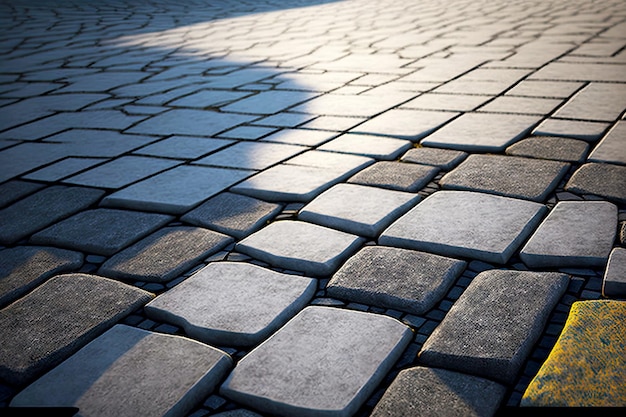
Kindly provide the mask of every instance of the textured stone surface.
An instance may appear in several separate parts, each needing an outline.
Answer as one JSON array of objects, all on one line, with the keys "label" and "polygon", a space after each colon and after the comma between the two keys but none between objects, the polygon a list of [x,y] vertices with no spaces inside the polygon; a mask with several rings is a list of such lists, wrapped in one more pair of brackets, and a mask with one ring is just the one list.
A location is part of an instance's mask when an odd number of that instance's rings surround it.
[{"label": "textured stone surface", "polygon": [[299,219],[335,229],[362,236],[375,237],[386,227],[416,204],[420,199],[419,195],[355,184],[337,184],[317,197],[313,201],[302,208],[298,215]]},{"label": "textured stone surface", "polygon": [[554,273],[539,273],[523,271],[489,270],[479,274],[456,302],[440,324],[424,344],[419,354],[419,362],[430,367],[441,367],[487,378],[509,384],[513,382],[517,374],[541,333],[549,315],[568,286],[569,279],[567,275]]},{"label": "textured stone surface", "polygon": [[519,246],[532,232],[547,209],[542,204],[499,196],[465,191],[440,191],[433,194],[401,217],[382,233],[379,239],[380,244],[432,252],[447,256],[467,257],[497,263],[506,263]]},{"label": "textured stone surface", "polygon": [[56,274],[79,269],[83,262],[83,255],[77,252],[54,248],[44,247],[17,247],[0,250],[0,307],[4,307],[35,287]]},{"label": "textured stone surface", "polygon": [[564,328],[549,356],[525,392],[521,402],[521,406],[544,407],[626,407],[626,357],[624,353],[626,346],[626,328],[624,324],[626,317],[626,301],[599,300],[578,302],[573,304]]},{"label": "textured stone surface", "polygon": [[393,160],[412,146],[411,141],[380,136],[361,134],[345,134],[320,146],[316,149],[327,151],[354,154],[375,158],[379,160]]},{"label": "textured stone surface", "polygon": [[308,278],[283,274],[249,264],[228,262],[210,264],[166,293],[161,295],[148,304],[144,309],[149,317],[181,326],[193,338],[219,346],[252,346],[264,340],[303,308],[312,297],[316,289],[316,281]]},{"label": "textured stone surface", "polygon": [[466,160],[440,180],[440,185],[445,189],[479,191],[511,197],[527,199],[539,202],[545,201],[549,193],[554,190],[567,171],[569,164],[561,162],[540,160],[508,156],[494,155],[470,155]]},{"label": "textured stone surface", "polygon": [[232,144],[235,141],[224,139],[180,136],[173,136],[169,138],[144,147],[133,153],[139,154],[182,159],[194,159]]},{"label": "textured stone surface", "polygon": [[231,237],[210,230],[194,227],[166,227],[150,235],[126,249],[118,253],[104,263],[98,271],[100,275],[119,279],[155,282],[165,282],[175,278],[209,255],[218,251],[233,241]]},{"label": "textured stone surface", "polygon": [[470,416],[477,417],[494,415],[506,392],[506,387],[489,380],[442,369],[433,369],[421,367],[402,370],[394,380],[372,412],[371,417],[401,417],[414,415],[438,417],[443,416],[465,417]]},{"label": "textured stone surface", "polygon": [[35,183],[17,180],[4,182],[0,187],[0,207],[3,207],[19,199],[35,192],[43,187],[43,185]]},{"label": "textured stone surface", "polygon": [[218,113],[209,111],[190,109],[174,109],[150,118],[128,129],[129,133],[149,134],[158,135],[170,135],[175,134],[197,136],[211,136],[225,130],[249,121],[255,118],[254,116],[239,114],[227,113]]},{"label": "textured stone surface", "polygon": [[384,135],[414,140],[419,139],[427,135],[440,126],[458,115],[458,113],[441,111],[426,111],[403,109],[394,109],[371,119],[352,130],[352,132],[370,134]]},{"label": "textured stone surface", "polygon": [[617,207],[611,203],[602,201],[564,201],[558,203],[535,232],[520,252],[521,259],[528,266],[534,268],[563,267],[605,266],[614,241],[617,225]]},{"label": "textured stone surface", "polygon": [[83,274],[68,274],[52,278],[24,297],[0,311],[0,335],[3,341],[3,348],[0,352],[0,379],[11,385],[22,385],[31,381],[42,373],[54,367],[110,327],[117,321],[148,302],[152,295],[145,291],[109,279]]},{"label": "textured stone surface", "polygon": [[562,118],[612,122],[620,116],[626,107],[626,85],[622,84],[592,82],[576,94],[554,114],[555,117]]},{"label": "textured stone surface", "polygon": [[612,201],[622,204],[626,204],[626,167],[611,164],[587,163],[580,167],[572,176],[565,186],[565,190],[578,194],[592,194],[604,197]]},{"label": "textured stone surface", "polygon": [[363,238],[332,229],[300,221],[279,221],[269,225],[238,243],[236,247],[239,251],[279,267],[301,271],[314,276],[324,276],[332,274],[338,268],[339,264],[357,250],[364,242]]},{"label": "textured stone surface", "polygon": [[103,191],[78,187],[51,186],[0,210],[0,244],[11,244],[53,223],[88,207],[96,202],[104,193]]},{"label": "textured stone surface", "polygon": [[51,245],[63,247],[101,255],[111,255],[131,244],[164,225],[174,218],[166,215],[100,208],[82,212],[45,229],[31,237],[30,241],[35,244]]},{"label": "textured stone surface", "polygon": [[235,237],[240,239],[259,229],[269,220],[279,213],[282,207],[281,205],[267,202],[246,196],[230,193],[221,193],[181,217],[182,221],[197,225],[206,227]]},{"label": "textured stone surface", "polygon": [[454,281],[464,270],[466,262],[426,253],[390,247],[376,246],[366,246],[348,260],[333,276],[327,286],[327,292],[329,296],[354,302],[399,310],[419,315],[424,314],[434,306],[445,294]]},{"label": "textured stone surface", "polygon": [[434,166],[446,170],[450,170],[466,158],[468,154],[466,152],[443,149],[420,147],[408,151],[401,157],[401,161]]},{"label": "textured stone surface", "polygon": [[369,166],[350,178],[347,182],[358,184],[374,186],[399,191],[416,192],[428,184],[435,176],[439,172],[439,168],[415,164],[403,164],[398,162],[382,161]]},{"label": "textured stone surface", "polygon": [[160,334],[123,325],[117,325],[94,340],[49,373],[36,381],[14,398],[11,405],[25,407],[78,407],[81,416],[120,416],[159,415],[184,416],[205,397],[209,395],[232,366],[232,361],[228,355],[214,348],[183,337]]},{"label": "textured stone surface", "polygon": [[199,164],[242,169],[257,170],[261,170],[310,149],[306,147],[280,143],[256,142],[239,142],[225,149],[193,162]]},{"label": "textured stone surface", "polygon": [[533,131],[533,135],[544,136],[566,137],[571,138],[584,140],[590,142],[594,142],[600,139],[610,124],[602,122],[582,121],[555,119],[546,119]]},{"label": "textured stone surface", "polygon": [[399,357],[410,341],[411,335],[409,328],[389,317],[360,312],[324,307],[307,307],[273,336],[241,360],[222,386],[220,392],[235,401],[262,411],[283,416],[299,415],[304,416],[326,415],[331,416],[351,416],[358,410]]},{"label": "textured stone surface", "polygon": [[626,298],[626,249],[618,247],[615,247],[610,254],[606,270],[604,275],[602,292],[605,297],[609,297]]},{"label": "textured stone surface", "polygon": [[588,156],[588,161],[593,162],[601,162],[626,165],[626,122],[620,121],[614,126],[594,149],[592,153]]},{"label": "textured stone surface", "polygon": [[574,139],[554,137],[531,137],[520,141],[510,146],[506,150],[506,154],[516,156],[555,160],[567,162],[583,162],[590,146],[586,142]]}]

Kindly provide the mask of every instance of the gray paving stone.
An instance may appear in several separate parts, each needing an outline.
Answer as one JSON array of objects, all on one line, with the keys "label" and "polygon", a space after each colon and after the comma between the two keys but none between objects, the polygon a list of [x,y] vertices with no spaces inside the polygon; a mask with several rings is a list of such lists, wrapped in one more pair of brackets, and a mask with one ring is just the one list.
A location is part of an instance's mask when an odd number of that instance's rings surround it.
[{"label": "gray paving stone", "polygon": [[196,225],[206,227],[235,237],[240,239],[261,228],[268,221],[278,214],[282,208],[280,204],[269,203],[246,196],[230,193],[221,193],[181,217],[182,221]]},{"label": "gray paving stone", "polygon": [[112,255],[168,223],[173,217],[160,214],[146,213],[100,208],[82,212],[49,227],[31,237],[30,242],[36,244],[58,246],[100,255]]},{"label": "gray paving stone", "polygon": [[120,188],[137,181],[172,167],[179,164],[179,162],[160,158],[156,158],[136,156],[123,156],[104,164],[67,179],[64,182],[72,184],[106,188]]},{"label": "gray paving stone", "polygon": [[399,357],[410,341],[411,333],[408,327],[389,317],[334,308],[313,306],[306,308],[269,339],[242,359],[231,373],[220,389],[221,394],[237,402],[264,412],[285,416],[299,415],[304,416],[352,416],[370,395]]},{"label": "gray paving stone", "polygon": [[346,262],[333,276],[327,286],[327,294],[332,297],[359,303],[398,310],[420,315],[424,314],[434,306],[445,294],[454,281],[463,271],[467,263],[463,261],[426,253],[390,247],[374,246],[366,246]]},{"label": "gray paving stone", "polygon": [[11,244],[53,223],[88,207],[96,202],[105,193],[100,190],[78,187],[51,186],[27,197],[5,208],[0,211],[0,244]]},{"label": "gray paving stone", "polygon": [[489,380],[442,369],[434,369],[422,367],[416,367],[402,370],[394,380],[372,412],[371,417],[400,417],[414,415],[438,417],[443,415],[453,417],[474,417],[491,416],[495,414],[506,393],[506,387]]},{"label": "gray paving stone", "polygon": [[103,264],[97,273],[104,276],[121,279],[154,282],[166,282],[175,278],[205,258],[233,242],[231,237],[202,228],[181,226],[163,228],[115,255]]},{"label": "gray paving stone", "polygon": [[626,165],[626,122],[620,121],[613,127],[596,147],[588,158],[588,162],[611,163],[622,165]]},{"label": "gray paving stone", "polygon": [[241,252],[278,267],[304,272],[313,276],[325,276],[333,274],[341,263],[351,255],[364,243],[364,239],[350,234],[320,226],[300,221],[278,221],[267,226],[238,243],[236,249]]},{"label": "gray paving stone", "polygon": [[420,148],[409,149],[400,159],[401,161],[434,166],[446,171],[452,169],[466,158],[468,154],[466,152],[434,148],[418,147]]},{"label": "gray paving stone", "polygon": [[57,162],[31,173],[23,176],[21,178],[41,181],[54,182],[60,180],[76,173],[87,169],[107,161],[105,158],[74,158],[70,157]]},{"label": "gray paving stone", "polygon": [[240,142],[218,152],[193,162],[199,164],[241,169],[258,170],[262,170],[310,149],[302,146],[278,143],[256,142]]},{"label": "gray paving stone", "polygon": [[606,297],[626,298],[626,249],[618,247],[615,247],[611,252],[603,279],[602,294]]},{"label": "gray paving stone", "polygon": [[383,232],[378,241],[383,245],[400,247],[431,252],[447,256],[466,257],[501,264],[506,263],[516,250],[534,230],[547,210],[542,204],[500,196],[464,191],[440,191],[431,195],[395,222]]},{"label": "gray paving stone", "polygon": [[378,136],[363,134],[345,134],[322,145],[317,148],[319,150],[360,155],[374,158],[380,160],[394,160],[413,145],[410,141]]},{"label": "gray paving stone", "polygon": [[122,134],[117,131],[113,130],[79,129],[74,128],[43,139],[43,143],[57,143],[62,144],[68,155],[74,156],[97,157],[115,157],[155,141],[158,138],[139,135],[127,134]]},{"label": "gray paving stone", "polygon": [[239,140],[256,140],[260,138],[276,131],[276,127],[271,127],[251,126],[245,125],[247,126],[242,126],[231,129],[219,135],[220,137],[227,138],[231,138]]},{"label": "gray paving stone", "polygon": [[145,306],[147,317],[181,326],[193,338],[208,343],[220,346],[253,346],[264,340],[277,330],[302,309],[313,296],[317,288],[317,282],[313,279],[279,273],[250,264],[233,262],[212,263]]},{"label": "gray paving stone", "polygon": [[481,107],[478,111],[482,112],[503,113],[519,114],[540,115],[546,115],[550,113],[563,102],[559,99],[555,99],[531,97],[499,96],[487,104]]},{"label": "gray paving stone", "polygon": [[32,182],[17,180],[12,180],[4,183],[0,185],[0,207],[4,207],[12,203],[17,200],[33,193],[44,187],[44,185]]},{"label": "gray paving stone", "polygon": [[209,395],[232,366],[232,361],[226,353],[214,348],[186,338],[156,333],[124,325],[116,325],[84,347],[60,365],[32,384],[14,398],[10,406],[17,407],[77,407],[81,416],[120,416],[159,415],[184,416],[194,408],[205,397]]},{"label": "gray paving stone", "polygon": [[508,146],[525,136],[539,121],[539,117],[524,115],[511,115],[480,113],[466,113],[422,140],[421,145],[466,151],[483,152],[501,152]]},{"label": "gray paving stone", "polygon": [[168,103],[169,106],[198,108],[203,109],[209,107],[219,107],[250,95],[250,92],[219,90],[202,90],[186,96]]},{"label": "gray paving stone", "polygon": [[149,301],[152,295],[140,289],[111,280],[95,276],[82,274],[70,274],[53,277],[27,295],[0,311],[0,335],[3,341],[3,348],[0,352],[0,379],[12,386],[20,386],[31,381],[46,371],[54,367],[127,315]]},{"label": "gray paving stone", "polygon": [[302,220],[361,236],[375,237],[392,222],[411,208],[420,200],[420,195],[355,184],[337,184],[317,197],[299,212],[298,218]]},{"label": "gray paving stone", "polygon": [[[238,112],[250,114],[257,114],[268,115],[276,113],[303,102],[318,96],[318,94],[292,91],[281,91],[276,90],[261,92],[251,97],[239,100],[232,104],[223,107],[222,110],[232,112]],[[306,107],[308,104],[304,104],[298,108]]]},{"label": "gray paving stone", "polygon": [[139,154],[172,158],[183,159],[195,159],[234,143],[234,141],[225,139],[179,136],[173,136],[169,138],[152,144],[135,151],[134,154]]},{"label": "gray paving stone", "polygon": [[555,82],[536,80],[524,80],[518,84],[507,92],[506,95],[514,96],[535,97],[560,98],[568,98],[582,86],[582,83],[578,82],[567,82],[563,81],[559,82]]},{"label": "gray paving stone", "polygon": [[531,237],[520,253],[521,260],[528,266],[534,268],[557,267],[572,267],[605,266],[616,234],[617,224],[617,207],[611,203],[603,201],[562,201],[557,204]]},{"label": "gray paving stone", "polygon": [[575,120],[553,119],[549,118],[542,122],[532,133],[538,136],[558,136],[584,140],[588,142],[594,142],[600,139],[610,124],[604,122],[582,121]]},{"label": "gray paving stone", "polygon": [[578,194],[594,194],[622,204],[626,204],[626,167],[612,164],[601,164],[592,162],[583,165],[574,173],[565,186],[565,190]]},{"label": "gray paving stone", "polygon": [[262,141],[282,143],[307,146],[317,146],[337,136],[336,132],[302,129],[284,129],[262,139]]},{"label": "gray paving stone", "polygon": [[533,159],[512,156],[492,155],[482,155],[476,154],[470,156],[456,168],[444,176],[439,183],[445,189],[479,191],[511,197],[527,199],[539,202],[543,202],[556,187],[569,168],[569,164],[563,162]]},{"label": "gray paving stone", "polygon": [[416,192],[428,184],[435,176],[439,172],[439,168],[415,164],[406,164],[397,162],[383,161],[374,164],[364,169],[350,178],[347,182],[352,183],[373,186],[399,191]]},{"label": "gray paving stone", "polygon": [[494,97],[482,95],[445,94],[429,93],[425,93],[410,101],[402,105],[400,108],[428,110],[461,111],[472,111],[487,101],[491,100]]},{"label": "gray paving stone", "polygon": [[359,95],[324,94],[292,109],[291,111],[311,114],[337,116],[358,116],[369,117],[387,110],[405,101],[408,97],[381,96],[371,97]]},{"label": "gray paving stone", "polygon": [[155,176],[144,180],[109,195],[103,199],[102,205],[112,207],[118,207],[142,210],[152,210],[165,213],[180,214],[190,210],[205,200],[223,191],[232,185],[253,174],[253,171],[196,166],[179,166]]},{"label": "gray paving stone", "polygon": [[506,150],[507,155],[545,159],[569,162],[575,162],[580,163],[584,161],[590,146],[584,141],[566,138],[554,137],[531,137],[522,140],[508,147]]},{"label": "gray paving stone", "polygon": [[430,367],[440,367],[490,379],[507,384],[513,383],[518,372],[541,334],[551,312],[568,286],[569,279],[567,275],[556,273],[540,273],[524,271],[490,270],[479,274],[452,307],[441,323],[426,341],[418,356],[420,363]]},{"label": "gray paving stone", "polygon": [[427,111],[404,109],[395,109],[386,112],[369,120],[353,129],[351,132],[398,137],[406,139],[415,140],[423,138],[442,125],[458,115],[456,112],[436,111]]},{"label": "gray paving stone", "polygon": [[626,85],[610,83],[600,83],[592,82],[574,96],[554,114],[554,117],[571,119],[612,122],[620,117],[626,106]]},{"label": "gray paving stone", "polygon": [[72,271],[80,268],[83,262],[83,255],[76,252],[54,248],[42,247],[21,247],[8,248],[0,251],[0,308],[9,304],[49,278],[59,273]]},{"label": "gray paving stone", "polygon": [[591,81],[614,82],[625,82],[626,78],[623,69],[620,65],[610,65],[594,63],[578,63],[575,65],[565,62],[552,62],[541,69],[529,77],[531,79],[543,80],[568,81]]}]

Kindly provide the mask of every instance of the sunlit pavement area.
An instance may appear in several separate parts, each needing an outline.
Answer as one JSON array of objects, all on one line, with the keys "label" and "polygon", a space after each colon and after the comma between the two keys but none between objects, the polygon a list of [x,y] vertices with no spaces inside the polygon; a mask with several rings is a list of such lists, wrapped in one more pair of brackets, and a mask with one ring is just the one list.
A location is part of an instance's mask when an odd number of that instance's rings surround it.
[{"label": "sunlit pavement area", "polygon": [[7,413],[21,407],[74,407],[83,416],[317,416],[504,415],[511,406],[626,406],[626,120],[626,4],[620,0],[469,1],[315,0],[222,1],[120,0],[88,1],[0,0],[0,405]]}]

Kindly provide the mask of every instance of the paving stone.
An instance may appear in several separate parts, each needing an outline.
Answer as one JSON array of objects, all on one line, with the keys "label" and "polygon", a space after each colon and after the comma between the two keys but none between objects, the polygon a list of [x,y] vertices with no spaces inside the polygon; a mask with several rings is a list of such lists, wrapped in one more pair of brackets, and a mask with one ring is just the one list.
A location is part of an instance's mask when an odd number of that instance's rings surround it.
[{"label": "paving stone", "polygon": [[610,164],[588,163],[583,165],[574,173],[565,186],[565,190],[578,194],[594,194],[622,204],[626,203],[626,167]]},{"label": "paving stone", "polygon": [[555,82],[536,80],[524,80],[518,84],[507,92],[506,95],[515,96],[536,97],[559,98],[568,98],[582,86],[583,84],[579,82],[567,82],[563,81],[559,82]]},{"label": "paving stone", "polygon": [[464,151],[483,152],[501,152],[508,146],[525,136],[539,121],[538,117],[523,115],[511,115],[480,113],[466,113],[425,138],[419,143],[424,146],[441,147]]},{"label": "paving stone", "polygon": [[466,158],[468,154],[466,152],[443,149],[420,147],[419,148],[409,149],[400,159],[401,161],[434,166],[446,171],[452,169]]},{"label": "paving stone", "polygon": [[563,102],[558,99],[527,97],[501,96],[481,107],[478,111],[483,112],[520,114],[539,115],[546,115],[550,113]]},{"label": "paving stone", "polygon": [[328,141],[337,136],[336,132],[321,131],[302,129],[284,129],[262,139],[262,141],[308,146],[317,146]]},{"label": "paving stone", "polygon": [[40,181],[54,182],[60,180],[76,173],[87,169],[107,161],[107,159],[101,158],[72,158],[70,157],[47,166],[29,174],[22,176],[22,178]]},{"label": "paving stone", "polygon": [[402,105],[400,108],[428,110],[462,111],[472,111],[484,103],[492,99],[494,97],[481,95],[446,94],[429,93],[425,93],[410,101]]},{"label": "paving stone", "polygon": [[594,63],[577,63],[575,66],[565,62],[552,62],[541,69],[529,77],[530,79],[553,80],[559,81],[563,80],[568,81],[592,81],[615,82],[625,82],[626,78],[623,69],[620,65],[610,65]]},{"label": "paving stone", "polygon": [[588,121],[584,121],[557,119],[553,119],[549,118],[544,121],[533,131],[533,135],[542,136],[558,136],[584,140],[588,142],[594,142],[600,139],[609,126],[608,123]]},{"label": "paving stone", "polygon": [[501,264],[506,263],[516,250],[527,238],[540,222],[547,209],[544,205],[533,202],[486,194],[464,191],[440,191],[431,195],[395,222],[383,232],[378,241],[382,245],[400,247],[431,252],[447,256],[464,257]]},{"label": "paving stone", "polygon": [[51,186],[27,197],[5,208],[0,211],[0,244],[11,244],[53,223],[88,207],[96,202],[105,193],[100,190],[78,187]]},{"label": "paving stone", "polygon": [[406,164],[397,162],[383,161],[374,164],[364,169],[350,178],[347,182],[352,183],[373,186],[399,191],[416,192],[428,184],[435,176],[439,172],[439,168],[415,164]]},{"label": "paving stone", "polygon": [[490,270],[481,273],[473,279],[470,285],[452,307],[443,320],[424,344],[419,354],[420,363],[430,367],[440,367],[490,379],[507,384],[512,384],[528,355],[539,338],[551,312],[567,288],[569,280],[568,275],[556,273],[540,273],[524,271]]},{"label": "paving stone", "polygon": [[139,154],[164,157],[183,159],[195,159],[225,147],[234,143],[234,141],[225,139],[179,136],[173,136],[169,138],[152,144],[135,151],[134,153]]},{"label": "paving stone", "polygon": [[[156,333],[124,325],[116,325],[81,349],[67,360],[18,394],[10,404],[15,407],[77,407],[81,416],[122,416],[155,415],[185,416],[205,397],[209,395],[232,366],[232,361],[226,353],[214,348],[186,338]],[[152,393],[162,393],[156,396]]]},{"label": "paving stone", "polygon": [[72,271],[80,268],[83,263],[83,255],[79,253],[61,249],[42,247],[26,247],[21,246],[0,250],[0,308],[12,302],[49,278],[59,273]]},{"label": "paving stone", "polygon": [[264,412],[285,416],[299,415],[304,416],[324,415],[333,416],[352,416],[371,394],[410,342],[411,332],[408,327],[389,317],[334,308],[313,306],[306,308],[269,339],[242,359],[231,373],[220,389],[221,394],[237,402]]},{"label": "paving stone", "polygon": [[393,160],[408,149],[412,147],[412,143],[410,141],[364,134],[345,134],[322,145],[317,148],[319,150],[360,155],[374,158],[380,160]]},{"label": "paving stone", "polygon": [[326,94],[315,98],[303,104],[291,109],[291,111],[311,114],[337,116],[357,116],[370,117],[387,110],[405,101],[408,97],[384,96],[371,97],[362,95],[352,95]]},{"label": "paving stone", "polygon": [[557,267],[572,267],[605,266],[614,241],[617,225],[617,208],[612,203],[601,201],[564,201],[558,203],[535,232],[520,252],[521,259],[528,266],[534,268]]},{"label": "paving stone", "polygon": [[127,315],[149,301],[153,295],[137,288],[104,278],[82,274],[70,274],[53,277],[27,295],[0,311],[0,332],[3,342],[3,348],[0,354],[0,379],[13,386],[20,386],[31,381],[46,371],[54,367]]},{"label": "paving stone", "polygon": [[526,390],[520,404],[523,407],[626,407],[626,357],[623,353],[626,337],[626,331],[623,324],[626,319],[626,302],[609,300],[574,302],[564,328],[549,356]]},{"label": "paving stone", "polygon": [[459,113],[440,111],[425,111],[405,109],[406,110],[394,109],[386,112],[369,120],[355,128],[350,132],[368,134],[392,136],[406,139],[415,140],[423,138],[442,125],[457,116]]},{"label": "paving stone", "polygon": [[223,191],[232,185],[253,174],[253,171],[196,166],[179,166],[155,176],[144,180],[107,196],[103,199],[102,206],[117,207],[142,210],[151,210],[175,214],[180,214],[190,210],[205,200]]},{"label": "paving stone", "polygon": [[421,199],[419,195],[397,191],[365,186],[356,184],[337,184],[320,195],[302,209],[298,215],[299,219],[335,229],[362,236],[375,237],[392,222],[411,208]]},{"label": "paving stone", "polygon": [[[318,96],[318,94],[292,91],[281,91],[275,90],[269,91],[261,92],[251,97],[239,100],[232,104],[226,106],[221,109],[224,111],[267,115],[274,114],[293,106]],[[296,108],[299,109],[306,108],[307,104],[304,104]]]},{"label": "paving stone", "polygon": [[31,237],[30,242],[36,244],[58,246],[100,255],[112,255],[168,223],[174,218],[166,215],[100,208],[82,212],[45,229]]},{"label": "paving stone", "polygon": [[470,417],[491,416],[495,414],[506,393],[506,387],[492,381],[443,369],[433,369],[422,367],[416,367],[402,370],[394,380],[372,412],[371,417],[398,417],[414,415],[438,417],[443,415],[447,416]]},{"label": "paving stone", "polygon": [[251,95],[251,93],[238,91],[214,90],[203,90],[196,92],[168,103],[169,106],[198,108],[202,109],[210,107],[219,107],[237,100]]},{"label": "paving stone", "polygon": [[466,263],[455,259],[398,248],[377,246],[366,246],[346,262],[334,275],[327,286],[327,294],[332,297],[355,302],[403,311],[418,315],[424,314],[443,298],[449,288],[464,270]]},{"label": "paving stone", "polygon": [[0,185],[0,207],[3,207],[21,198],[31,194],[39,190],[44,187],[44,185],[36,183],[18,180],[12,180],[4,183]]},{"label": "paving stone", "polygon": [[317,282],[313,279],[279,273],[247,263],[227,262],[220,262],[211,264],[146,305],[145,310],[148,317],[180,326],[192,337],[203,342],[221,346],[253,346],[266,339],[302,309],[313,296],[317,288]]},{"label": "paving stone", "polygon": [[227,411],[216,414],[215,413],[215,417],[262,417],[261,415],[248,410],[240,409],[235,410]]},{"label": "paving stone", "polygon": [[115,255],[103,264],[98,273],[104,276],[127,280],[134,280],[152,282],[166,282],[175,278],[202,260],[233,242],[232,238],[223,234],[200,228],[179,226],[175,227],[164,228],[154,233]]},{"label": "paving stone", "polygon": [[277,143],[257,142],[239,142],[225,149],[193,162],[199,164],[241,169],[258,170],[262,170],[305,151],[310,148],[301,146]]},{"label": "paving stone", "polygon": [[626,165],[626,122],[618,122],[594,149],[588,159],[588,162],[611,163],[622,165]]},{"label": "paving stone", "polygon": [[527,199],[539,202],[543,202],[556,187],[569,168],[569,164],[563,162],[533,159],[510,156],[494,155],[482,155],[476,154],[470,156],[456,168],[441,179],[439,183],[445,189],[479,191],[511,197]]},{"label": "paving stone", "polygon": [[347,233],[300,221],[278,221],[267,226],[238,243],[236,249],[241,252],[278,267],[299,271],[315,276],[325,276],[333,274],[341,263],[351,255],[364,243],[364,239]]},{"label": "paving stone", "polygon": [[626,298],[626,249],[617,247],[615,247],[611,252],[603,280],[602,294],[606,297]]},{"label": "paving stone", "polygon": [[67,179],[64,182],[73,184],[106,188],[120,188],[154,174],[165,170],[179,164],[179,162],[160,158],[155,158],[135,156],[124,156],[102,165]]},{"label": "paving stone", "polygon": [[576,94],[555,113],[554,117],[571,119],[612,122],[620,117],[626,106],[626,85],[610,83],[600,83],[592,82]]},{"label": "paving stone", "polygon": [[354,127],[368,119],[368,118],[351,116],[319,116],[301,126],[304,129],[317,129],[325,131],[340,132],[346,131]]},{"label": "paving stone", "polygon": [[508,147],[506,150],[507,155],[545,159],[569,162],[580,163],[584,161],[590,146],[584,141],[572,139],[556,137],[531,137],[522,140]]}]

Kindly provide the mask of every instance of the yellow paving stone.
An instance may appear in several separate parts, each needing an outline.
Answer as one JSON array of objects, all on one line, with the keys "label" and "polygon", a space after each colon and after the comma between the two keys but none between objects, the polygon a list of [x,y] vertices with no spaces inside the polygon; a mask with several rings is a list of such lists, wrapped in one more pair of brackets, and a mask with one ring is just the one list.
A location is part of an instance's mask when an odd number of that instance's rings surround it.
[{"label": "yellow paving stone", "polygon": [[521,406],[562,406],[583,407],[587,406],[618,407],[626,405],[626,301],[604,300],[574,302],[562,333],[548,358],[530,384],[521,401]]}]

